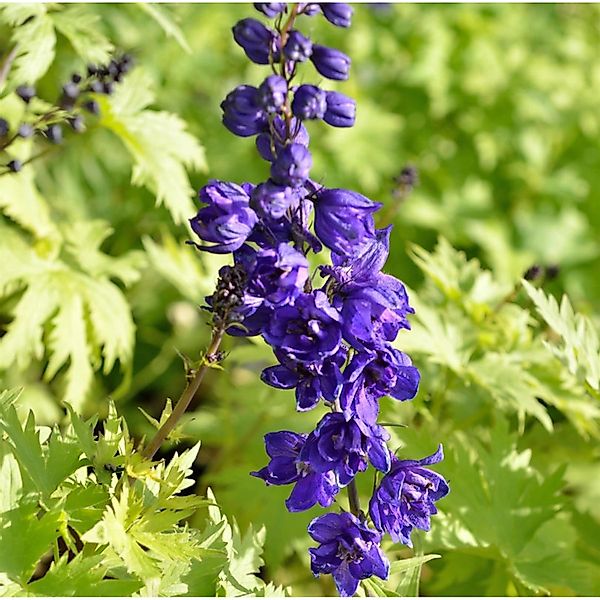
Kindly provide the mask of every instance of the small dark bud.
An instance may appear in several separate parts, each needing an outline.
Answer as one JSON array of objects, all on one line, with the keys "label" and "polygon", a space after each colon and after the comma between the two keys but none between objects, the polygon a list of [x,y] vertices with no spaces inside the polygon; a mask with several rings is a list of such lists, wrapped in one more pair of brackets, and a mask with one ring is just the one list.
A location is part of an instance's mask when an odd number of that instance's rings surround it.
[{"label": "small dark bud", "polygon": [[133,57],[129,54],[124,54],[121,58],[119,62],[119,69],[122,74],[128,73],[134,65],[134,61]]},{"label": "small dark bud", "polygon": [[534,264],[527,269],[523,275],[523,278],[528,281],[533,281],[537,280],[540,276],[542,272],[542,268],[538,265]]},{"label": "small dark bud", "polygon": [[34,129],[32,125],[27,123],[24,123],[19,126],[17,133],[18,136],[22,138],[28,138],[34,135]]},{"label": "small dark bud", "polygon": [[108,66],[108,73],[111,77],[115,77],[120,71],[119,65],[115,59],[111,60]]},{"label": "small dark bud", "polygon": [[94,100],[89,100],[83,103],[83,108],[88,112],[94,115],[99,115],[100,112],[100,108],[98,102]]},{"label": "small dark bud", "polygon": [[34,87],[30,85],[21,85],[16,88],[15,93],[20,97],[23,102],[28,103],[36,96],[36,91]]},{"label": "small dark bud", "polygon": [[100,66],[97,71],[97,75],[100,77],[107,77],[109,74],[108,68],[105,66]]},{"label": "small dark bud", "polygon": [[85,126],[83,117],[79,115],[68,118],[68,122],[72,129],[77,133],[81,133],[85,131]]},{"label": "small dark bud", "polygon": [[62,89],[64,97],[74,101],[78,97],[80,92],[79,88],[77,84],[72,82],[65,84]]},{"label": "small dark bud", "polygon": [[46,135],[48,140],[55,144],[60,144],[63,140],[63,134],[62,127],[58,124],[53,124],[48,127],[46,131]]},{"label": "small dark bud", "polygon": [[73,73],[71,77],[71,81],[75,84],[79,84],[82,80],[82,76],[78,73]]},{"label": "small dark bud", "polygon": [[93,81],[90,85],[90,89],[92,92],[99,93],[103,93],[104,91],[104,85],[102,82],[98,81]]},{"label": "small dark bud", "polygon": [[110,82],[105,82],[103,85],[103,93],[107,95],[111,95],[114,91],[114,83]]},{"label": "small dark bud", "polygon": [[560,266],[556,264],[552,264],[554,265],[550,265],[546,266],[545,271],[546,279],[548,280],[552,280],[559,276],[560,270]]},{"label": "small dark bud", "polygon": [[0,138],[4,137],[8,134],[10,127],[9,129],[9,124],[5,119],[1,118],[0,119]]},{"label": "small dark bud", "polygon": [[411,189],[415,187],[419,183],[418,172],[416,168],[412,165],[406,165],[401,171],[399,175],[395,178],[395,182],[398,184]]},{"label": "small dark bud", "polygon": [[93,64],[89,64],[88,66],[87,64],[87,72],[88,76],[95,76],[98,72],[98,68],[97,66]]},{"label": "small dark bud", "polygon": [[19,159],[15,159],[13,160],[12,160],[6,165],[11,172],[16,173],[22,170],[23,165],[22,161],[18,160]]}]

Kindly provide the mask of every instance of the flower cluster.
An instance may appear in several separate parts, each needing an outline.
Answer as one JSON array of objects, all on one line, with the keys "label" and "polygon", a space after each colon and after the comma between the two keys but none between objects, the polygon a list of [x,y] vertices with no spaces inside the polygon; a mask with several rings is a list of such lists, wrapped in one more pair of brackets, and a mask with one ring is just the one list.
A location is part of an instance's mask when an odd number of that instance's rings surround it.
[{"label": "flower cluster", "polygon": [[[271,65],[272,73],[258,86],[242,85],[230,92],[222,103],[224,125],[238,137],[255,137],[256,149],[269,166],[269,179],[259,184],[210,181],[200,192],[201,208],[190,225],[202,241],[197,247],[208,252],[233,255],[233,267],[243,274],[244,289],[227,320],[227,333],[239,336],[261,335],[273,349],[277,364],[263,370],[262,381],[275,388],[295,390],[297,411],[309,411],[322,402],[330,409],[309,434],[282,430],[265,435],[269,463],[252,474],[270,485],[293,485],[286,507],[292,512],[307,510],[317,504],[329,508],[342,488],[349,488],[351,512],[329,513],[312,520],[308,532],[320,546],[310,549],[313,574],[332,574],[341,595],[354,595],[360,581],[373,575],[386,579],[390,564],[379,546],[384,533],[409,546],[412,528],[429,529],[429,516],[436,513],[435,502],[449,491],[444,478],[425,467],[441,459],[441,450],[425,460],[398,460],[387,447],[388,432],[378,423],[379,399],[386,395],[403,402],[416,396],[420,375],[408,356],[392,345],[401,330],[409,328],[408,315],[413,312],[403,282],[382,272],[389,252],[390,227],[376,230],[374,215],[381,205],[353,191],[323,187],[311,179],[312,159],[306,122],[319,119],[334,127],[351,127],[355,121],[356,103],[345,95],[308,84],[293,84],[300,64],[310,61],[323,78],[342,80],[348,79],[351,59],[339,50],[316,44],[295,28],[299,16],[321,14],[336,27],[350,27],[353,8],[346,4],[314,4],[256,3],[255,8],[273,21],[271,27],[254,18],[245,18],[233,27],[233,37],[253,63]],[[371,500],[367,517],[356,504],[355,476],[371,465],[384,475]],[[309,274],[308,254],[322,252],[327,248],[332,261]]]},{"label": "flower cluster", "polygon": [[[36,100],[38,90],[31,84],[22,84],[16,87],[15,93],[26,106],[24,121],[12,128],[7,120],[0,116],[0,163],[12,143],[21,138],[26,139],[37,135],[53,144],[59,144],[63,141],[64,133],[63,126],[68,125],[69,129],[76,133],[83,133],[86,129],[84,112],[97,116],[101,110],[94,94],[110,95],[115,91],[115,87],[133,67],[133,58],[129,53],[113,57],[106,65],[88,65],[85,73],[73,72],[67,82],[62,85],[60,96],[54,105]],[[3,165],[7,169],[1,173],[15,173],[22,170],[24,163],[15,157]]]}]

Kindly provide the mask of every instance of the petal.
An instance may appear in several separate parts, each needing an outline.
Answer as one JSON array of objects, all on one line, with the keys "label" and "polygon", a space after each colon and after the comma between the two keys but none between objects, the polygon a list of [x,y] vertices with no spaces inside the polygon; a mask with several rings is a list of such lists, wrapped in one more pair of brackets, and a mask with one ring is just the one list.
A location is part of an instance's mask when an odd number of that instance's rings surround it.
[{"label": "petal", "polygon": [[352,575],[347,562],[342,562],[340,566],[333,573],[334,582],[341,597],[352,597],[358,588],[359,580]]},{"label": "petal", "polygon": [[276,365],[265,369],[262,371],[261,376],[262,381],[273,387],[281,389],[290,389],[295,387],[298,383],[298,375],[293,371],[282,365]]}]

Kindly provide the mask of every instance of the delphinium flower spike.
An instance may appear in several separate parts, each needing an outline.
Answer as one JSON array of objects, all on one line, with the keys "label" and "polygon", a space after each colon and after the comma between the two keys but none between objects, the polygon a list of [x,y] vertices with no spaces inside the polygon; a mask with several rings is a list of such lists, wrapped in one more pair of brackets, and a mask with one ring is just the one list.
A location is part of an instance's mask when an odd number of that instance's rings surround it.
[{"label": "delphinium flower spike", "polygon": [[[429,516],[436,513],[435,502],[449,492],[444,478],[427,467],[443,458],[441,446],[433,456],[419,460],[402,460],[393,455],[386,443],[390,435],[378,421],[379,399],[387,395],[399,401],[411,400],[417,392],[420,374],[407,355],[391,345],[402,329],[410,328],[408,317],[413,312],[403,282],[382,272],[389,252],[390,227],[377,230],[373,215],[382,205],[352,190],[326,188],[311,179],[312,160],[306,123],[319,119],[334,127],[353,127],[356,114],[355,101],[339,92],[325,90],[311,83],[295,84],[301,64],[311,62],[320,76],[340,82],[349,78],[351,59],[340,50],[315,43],[297,28],[299,17],[321,14],[334,26],[350,27],[353,9],[345,3],[255,3],[255,8],[272,22],[266,24],[255,18],[244,18],[233,27],[233,38],[251,61],[271,68],[259,85],[239,85],[222,101],[223,123],[237,137],[254,137],[259,155],[269,163],[267,180],[258,184],[211,181],[198,194],[202,206],[190,224],[201,241],[194,244],[202,251],[232,255],[233,265],[222,270],[219,290],[207,300],[214,313],[213,331],[239,336],[261,335],[272,348],[277,364],[262,371],[263,382],[279,389],[295,389],[296,409],[308,412],[322,401],[330,410],[310,432],[275,431],[264,436],[269,464],[251,474],[271,485],[293,485],[286,506],[290,512],[304,511],[318,504],[330,510],[340,490],[347,488],[349,511],[331,511],[312,520],[307,531],[319,545],[310,550],[312,573],[332,575],[340,595],[353,596],[361,580],[374,576],[387,579],[390,564],[380,546],[384,533],[409,546],[412,528],[429,529]],[[383,474],[365,514],[361,509],[354,478],[370,466]],[[329,249],[331,262],[310,274],[307,255]],[[222,284],[235,271],[235,290]]]}]

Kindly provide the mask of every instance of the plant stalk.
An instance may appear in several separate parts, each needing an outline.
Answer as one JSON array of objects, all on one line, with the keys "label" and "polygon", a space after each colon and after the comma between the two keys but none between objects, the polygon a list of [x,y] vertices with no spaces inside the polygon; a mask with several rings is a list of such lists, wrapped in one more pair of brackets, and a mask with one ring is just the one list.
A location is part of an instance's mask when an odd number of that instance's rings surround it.
[{"label": "plant stalk", "polygon": [[201,366],[196,371],[194,375],[189,381],[173,410],[171,414],[165,422],[158,430],[152,439],[141,453],[145,458],[152,459],[168,436],[173,430],[189,406],[197,391],[208,369],[218,362],[217,354],[224,335],[224,330],[220,328],[215,329],[210,343]]}]

